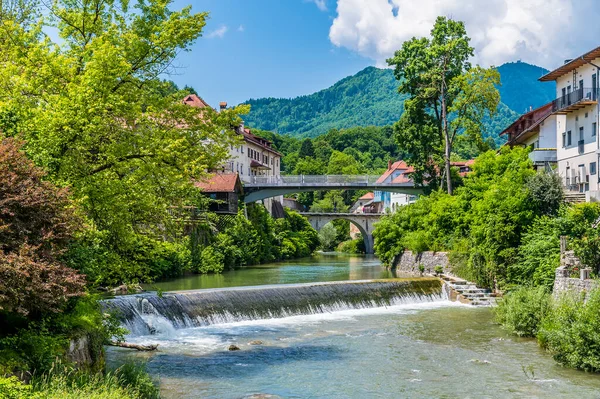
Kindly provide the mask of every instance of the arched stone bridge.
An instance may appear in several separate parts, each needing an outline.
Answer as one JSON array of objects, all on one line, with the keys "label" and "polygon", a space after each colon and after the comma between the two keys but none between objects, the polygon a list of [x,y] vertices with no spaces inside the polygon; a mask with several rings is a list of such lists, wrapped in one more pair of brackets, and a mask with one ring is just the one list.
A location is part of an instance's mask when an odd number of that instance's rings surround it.
[{"label": "arched stone bridge", "polygon": [[254,202],[272,197],[294,193],[310,191],[341,190],[362,190],[392,192],[414,195],[422,194],[422,189],[415,186],[413,182],[393,183],[377,183],[380,176],[360,175],[284,175],[282,176],[252,176],[250,181],[244,183],[245,196],[244,201],[248,203]]},{"label": "arched stone bridge", "polygon": [[307,218],[313,228],[318,231],[323,228],[326,224],[335,220],[347,220],[358,228],[363,238],[365,246],[365,252],[368,254],[374,254],[374,241],[373,237],[374,225],[379,220],[383,214],[377,213],[328,213],[306,212],[300,213]]}]

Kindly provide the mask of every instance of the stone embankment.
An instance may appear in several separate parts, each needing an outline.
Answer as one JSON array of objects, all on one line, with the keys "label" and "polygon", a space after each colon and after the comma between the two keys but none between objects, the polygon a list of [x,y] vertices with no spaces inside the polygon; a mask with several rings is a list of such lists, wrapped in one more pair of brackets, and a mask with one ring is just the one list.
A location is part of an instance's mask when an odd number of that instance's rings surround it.
[{"label": "stone embankment", "polygon": [[[563,249],[561,256],[561,264],[556,270],[553,291],[554,295],[559,295],[565,292],[575,292],[579,294],[588,292],[600,284],[599,280],[593,279],[590,278],[591,269],[584,267],[579,259],[575,256],[573,251],[566,251]],[[572,277],[572,275],[578,275],[578,277]]]},{"label": "stone embankment", "polygon": [[447,252],[437,252],[427,251],[416,254],[410,251],[405,251],[396,257],[391,267],[401,274],[418,276],[427,275],[437,275],[437,269],[441,268],[442,272],[441,277],[445,281],[445,285],[448,290],[448,295],[451,300],[478,306],[488,306],[495,303],[495,298],[491,291],[477,287],[474,283],[465,280],[452,275],[448,254]]},{"label": "stone embankment", "polygon": [[496,297],[490,290],[477,287],[474,283],[452,276],[442,275],[442,278],[445,282],[450,300],[472,305],[477,306],[490,306],[495,304]]},{"label": "stone embankment", "polygon": [[410,251],[405,251],[396,257],[393,263],[392,268],[404,273],[416,275],[420,275],[419,265],[423,267],[423,273],[428,274],[434,274],[436,266],[441,266],[444,274],[450,273],[451,271],[449,260],[447,252],[437,252],[427,251],[416,254]]}]

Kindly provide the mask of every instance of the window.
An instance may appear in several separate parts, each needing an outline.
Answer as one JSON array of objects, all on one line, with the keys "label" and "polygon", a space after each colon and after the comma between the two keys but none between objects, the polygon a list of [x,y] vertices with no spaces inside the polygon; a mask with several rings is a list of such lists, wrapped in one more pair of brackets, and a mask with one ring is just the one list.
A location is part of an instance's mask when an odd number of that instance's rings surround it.
[{"label": "window", "polygon": [[595,137],[597,133],[597,123],[595,122],[593,123],[592,124],[592,137]]},{"label": "window", "polygon": [[584,140],[584,127],[580,127],[579,130],[579,140],[582,141]]},{"label": "window", "polygon": [[563,148],[566,147],[566,133],[563,133],[562,136],[562,146]]},{"label": "window", "polygon": [[596,173],[597,164],[596,162],[592,162],[591,164],[590,162],[590,175],[595,175]]},{"label": "window", "polygon": [[568,131],[567,134],[567,146],[570,146],[572,141],[571,138],[571,131]]},{"label": "window", "polygon": [[241,152],[243,155],[244,151],[244,146],[241,146]]}]

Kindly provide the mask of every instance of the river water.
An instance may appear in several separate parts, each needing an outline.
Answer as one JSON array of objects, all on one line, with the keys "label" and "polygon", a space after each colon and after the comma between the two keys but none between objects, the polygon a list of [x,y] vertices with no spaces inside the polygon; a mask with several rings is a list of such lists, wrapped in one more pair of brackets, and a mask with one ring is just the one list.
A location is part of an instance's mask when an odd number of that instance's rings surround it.
[{"label": "river water", "polygon": [[159,289],[165,291],[187,290],[244,286],[335,281],[375,279],[391,278],[396,277],[394,273],[382,267],[380,261],[373,256],[350,255],[337,253],[319,253],[314,256],[295,260],[246,267],[242,269],[227,271],[221,274],[193,275],[152,284],[148,284],[143,287],[148,290]]},{"label": "river water", "polygon": [[[134,353],[112,347],[108,353],[109,363],[116,364],[133,359],[146,361],[149,372],[159,380],[164,398],[244,398],[263,393],[286,398],[600,398],[600,380],[598,376],[562,368],[532,340],[517,338],[506,333],[495,324],[490,308],[476,308],[451,302],[438,296],[427,301],[364,309],[352,309],[279,318],[269,318],[212,324],[199,327],[175,329],[170,322],[158,323],[153,335],[132,335],[127,340],[139,343],[158,343],[160,351],[153,353]],[[324,260],[324,274],[331,276],[349,276],[351,268],[358,279],[383,273],[375,260],[356,258],[351,262],[346,258]],[[270,271],[268,283],[281,282],[274,276],[286,276],[283,281],[297,282],[285,265],[271,265],[264,270],[279,269],[277,273]],[[320,280],[318,270],[299,273],[299,281]],[[223,276],[222,285],[244,280],[242,269],[233,280]],[[236,344],[242,350],[229,352],[228,346]],[[302,262],[286,264],[293,268],[301,267]],[[315,263],[306,268],[317,269],[320,263]]]}]

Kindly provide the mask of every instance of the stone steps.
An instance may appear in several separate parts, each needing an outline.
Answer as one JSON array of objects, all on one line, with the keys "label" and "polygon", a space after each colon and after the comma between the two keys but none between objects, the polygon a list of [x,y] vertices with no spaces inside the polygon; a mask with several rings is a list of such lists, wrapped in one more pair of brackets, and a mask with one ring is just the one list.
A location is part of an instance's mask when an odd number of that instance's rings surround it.
[{"label": "stone steps", "polygon": [[453,291],[456,296],[456,299],[464,303],[468,303],[474,306],[492,306],[495,302],[495,298],[491,291],[491,290],[477,287],[474,283],[456,277],[443,275],[442,278],[446,283],[449,288]]}]

